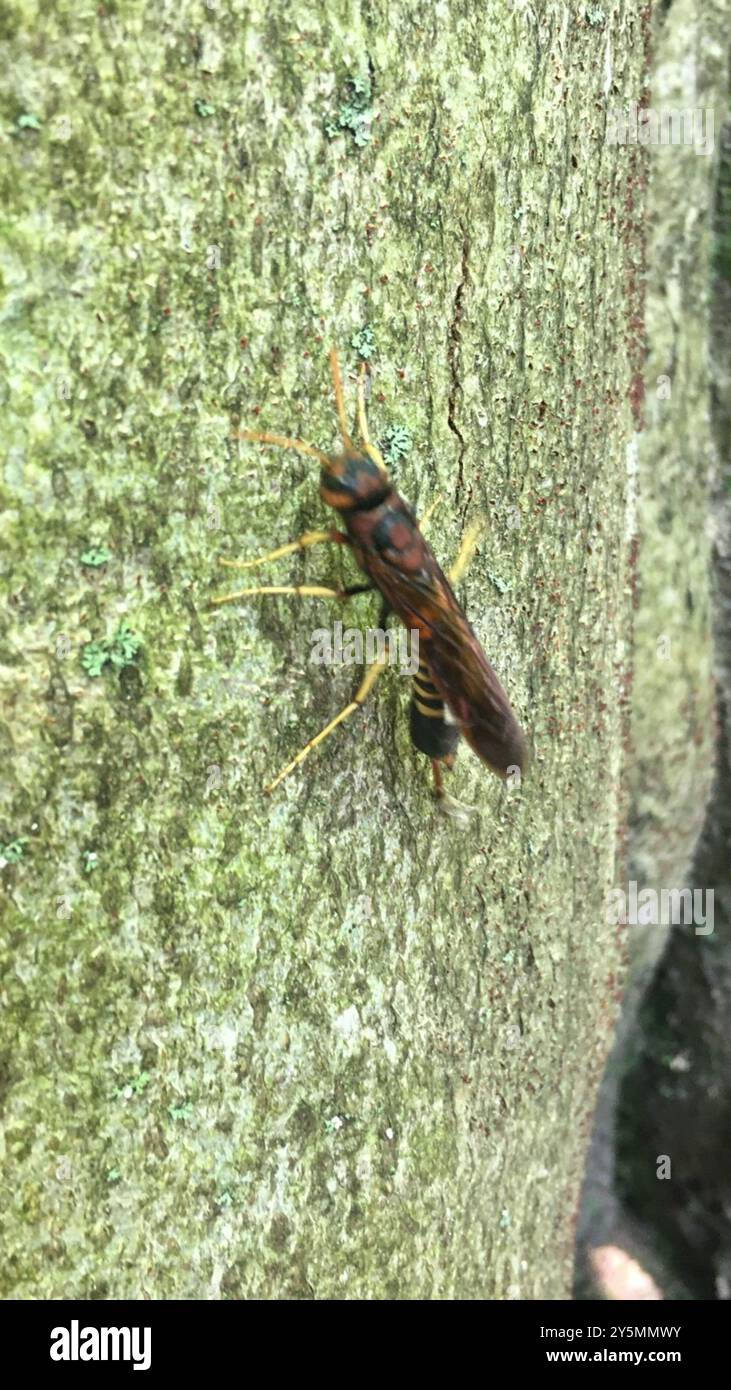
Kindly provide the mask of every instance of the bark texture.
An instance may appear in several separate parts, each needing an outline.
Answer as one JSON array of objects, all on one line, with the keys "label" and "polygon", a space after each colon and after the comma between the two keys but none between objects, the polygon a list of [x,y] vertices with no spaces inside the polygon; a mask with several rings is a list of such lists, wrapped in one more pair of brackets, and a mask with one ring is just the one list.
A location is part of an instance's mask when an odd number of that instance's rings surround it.
[{"label": "bark texture", "polygon": [[[711,728],[715,736],[712,789],[701,834],[684,879],[703,892],[712,932],[689,926],[673,929],[662,963],[643,1003],[622,1093],[619,1121],[619,1189],[634,1223],[650,1235],[666,1263],[670,1277],[695,1299],[731,1298],[731,1194],[728,1171],[728,1147],[731,1124],[730,1050],[728,1021],[731,1010],[731,933],[730,929],[731,761],[729,754],[729,711],[731,707],[731,519],[729,513],[729,461],[731,457],[731,256],[731,124],[720,129],[721,179],[717,202],[717,228],[710,366],[713,435],[718,449],[712,467],[708,535],[713,542],[711,577],[715,634],[715,698]],[[670,1183],[653,1181],[651,1156],[664,1151],[672,1164]],[[720,33],[721,82],[727,74],[728,33]]]},{"label": "bark texture", "polygon": [[[708,911],[708,891],[715,893],[715,925],[671,929],[667,923],[630,926],[631,972],[616,1046],[604,1079],[584,1194],[580,1245],[621,1244],[651,1269],[666,1297],[710,1297],[727,1286],[729,1241],[722,1218],[728,1125],[728,971],[728,759],[725,727],[728,692],[728,533],[726,461],[728,457],[728,338],[712,327],[714,292],[718,292],[719,323],[728,316],[728,291],[721,278],[714,283],[714,201],[728,105],[728,4],[676,0],[656,10],[648,108],[660,114],[695,112],[709,137],[704,155],[687,143],[652,146],[649,153],[646,399],[638,462],[639,489],[632,739],[627,781],[631,797],[628,877],[642,890],[700,889],[702,911]],[[715,427],[711,409],[714,384],[717,400]],[[718,648],[714,663],[714,597]]]},{"label": "bark texture", "polygon": [[[3,357],[9,428],[4,480],[3,759],[3,982],[4,1228],[1,1287],[14,1297],[523,1298],[566,1296],[585,1141],[612,1024],[624,948],[604,912],[623,818],[620,776],[626,732],[635,444],[641,354],[643,152],[606,142],[608,109],[643,89],[647,18],[634,4],[386,3],[147,5],[135,0],[39,9],[23,1],[4,8]],[[325,520],[309,460],[231,441],[239,423],[301,435],[329,449],[337,432],[325,354],[335,340],[350,374],[365,355],[375,368],[372,427],[398,453],[397,485],[421,511],[442,492],[429,537],[447,563],[469,519],[484,517],[484,539],[463,587],[466,605],[534,743],[532,775],[510,793],[463,751],[451,789],[478,810],[465,827],[435,813],[425,763],[409,747],[404,678],[389,670],[370,705],[267,801],[261,785],[351,695],[354,672],[310,665],[310,633],[339,616],[317,600],[266,599],[212,612],[206,600],[225,587],[218,556],[252,556]],[[348,561],[323,549],[265,571],[276,582],[349,577]],[[372,626],[379,609],[370,596],[355,600],[346,621]]]}]

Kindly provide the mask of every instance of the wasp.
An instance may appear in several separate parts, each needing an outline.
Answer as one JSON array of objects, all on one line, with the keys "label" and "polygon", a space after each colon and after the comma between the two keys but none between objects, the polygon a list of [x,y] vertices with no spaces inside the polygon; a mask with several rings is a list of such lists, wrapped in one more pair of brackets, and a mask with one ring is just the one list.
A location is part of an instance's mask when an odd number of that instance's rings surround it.
[{"label": "wasp", "polygon": [[[413,745],[431,760],[437,799],[445,795],[441,769],[453,767],[460,735],[492,771],[504,779],[511,773],[524,773],[528,759],[527,741],[501,685],[453,591],[470,558],[476,542],[476,529],[467,533],[449,578],[443,573],[413,511],[392,485],[383,456],[370,438],[365,406],[365,363],[358,377],[357,415],[360,443],[355,444],[349,431],[338,355],[333,347],[330,362],[343,450],[330,456],[309,443],[274,433],[246,430],[236,434],[236,438],[293,450],[320,461],[320,497],[340,516],[344,530],[313,531],[252,561],[220,561],[231,568],[248,569],[321,543],[348,545],[367,582],[343,590],[317,585],[260,586],[241,589],[210,601],[216,606],[255,595],[293,595],[344,599],[355,593],[377,589],[383,600],[382,625],[391,611],[419,637],[419,667],[414,676],[410,712],[410,732]],[[386,664],[385,654],[371,665],[351,701],[283,769],[264,790],[271,793],[332,732],[363,705]]]}]

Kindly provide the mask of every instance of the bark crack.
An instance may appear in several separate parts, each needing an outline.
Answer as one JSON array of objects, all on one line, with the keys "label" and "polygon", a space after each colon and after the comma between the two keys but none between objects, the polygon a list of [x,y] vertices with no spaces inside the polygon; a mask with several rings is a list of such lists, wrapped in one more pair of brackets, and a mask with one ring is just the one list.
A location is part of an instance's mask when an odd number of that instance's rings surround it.
[{"label": "bark crack", "polygon": [[448,400],[448,425],[458,442],[458,473],[454,502],[458,502],[460,492],[463,486],[463,466],[466,447],[466,442],[457,420],[457,404],[458,396],[464,394],[460,374],[459,351],[462,339],[461,326],[464,310],[464,295],[469,276],[469,256],[470,244],[468,234],[463,225],[462,230],[463,235],[460,279],[455,291],[451,321],[449,326],[447,352],[450,381],[450,388]]}]

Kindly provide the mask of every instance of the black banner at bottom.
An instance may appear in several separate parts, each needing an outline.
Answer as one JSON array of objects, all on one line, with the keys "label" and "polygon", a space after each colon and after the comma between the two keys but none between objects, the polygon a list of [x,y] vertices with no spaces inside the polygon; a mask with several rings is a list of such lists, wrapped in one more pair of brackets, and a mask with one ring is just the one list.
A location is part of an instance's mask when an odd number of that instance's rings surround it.
[{"label": "black banner at bottom", "polygon": [[[132,1376],[139,1380],[179,1373],[189,1377],[223,1369],[259,1379],[264,1359],[268,1375],[307,1369],[320,1378],[343,1374],[356,1349],[352,1332],[379,1326],[388,1340],[373,1345],[373,1370],[380,1378],[401,1366],[411,1376],[425,1358],[433,1374],[436,1333],[440,1355],[457,1371],[468,1360],[488,1371],[576,1366],[617,1367],[710,1368],[723,1354],[727,1340],[728,1308],[725,1303],[654,1302],[622,1303],[583,1302],[430,1304],[422,1333],[418,1306],[410,1313],[399,1303],[398,1322],[389,1329],[391,1305],[378,1306],[354,1326],[352,1304],[196,1302],[57,1302],[0,1303],[0,1332],[6,1359],[49,1384],[71,1373],[78,1382],[101,1383],[109,1377]],[[357,1361],[362,1371],[363,1346],[358,1344]]]}]

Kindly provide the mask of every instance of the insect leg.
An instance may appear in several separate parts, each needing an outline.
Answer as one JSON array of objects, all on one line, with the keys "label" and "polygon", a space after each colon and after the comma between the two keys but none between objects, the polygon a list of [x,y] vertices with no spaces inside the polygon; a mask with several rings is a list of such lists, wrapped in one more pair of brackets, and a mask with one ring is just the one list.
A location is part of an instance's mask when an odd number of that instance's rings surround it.
[{"label": "insect leg", "polygon": [[312,585],[291,585],[287,586],[260,586],[238,590],[229,595],[219,596],[209,600],[210,606],[218,606],[235,601],[243,597],[250,597],[256,595],[297,595],[301,597],[317,597],[342,599],[347,596],[347,591],[324,586]]},{"label": "insect leg", "polygon": [[440,800],[445,794],[442,777],[440,761],[437,759],[432,759],[432,765],[435,787],[435,797]]},{"label": "insect leg", "polygon": [[259,595],[295,595],[301,597],[313,597],[332,598],[342,601],[354,595],[372,591],[374,585],[367,583],[348,586],[341,589],[317,585],[256,586],[239,590],[231,594],[212,598],[209,602],[211,606],[220,606],[243,597],[249,597]]},{"label": "insect leg", "polygon": [[313,738],[303,748],[291,762],[279,773],[275,779],[264,788],[265,792],[270,793],[296,768],[302,763],[313,749],[326,740],[336,728],[363,705],[371,690],[385,668],[386,660],[385,656],[380,660],[374,663],[368,670],[352,701]]},{"label": "insect leg", "polygon": [[467,824],[471,816],[476,814],[476,808],[468,806],[449,795],[444,788],[441,769],[441,761],[447,766],[451,765],[449,761],[445,759],[443,760],[432,760],[432,766],[435,786],[434,790],[435,798],[441,812],[463,825]]},{"label": "insect leg", "polygon": [[321,543],[329,541],[344,544],[351,544],[346,533],[334,529],[327,531],[320,531],[306,532],[299,538],[257,558],[247,561],[232,560],[224,558],[219,559],[219,563],[224,566],[235,569],[247,569],[256,567],[266,562],[275,560],[293,552]]},{"label": "insect leg", "polygon": [[418,521],[419,530],[423,533],[434,512],[443,499],[443,494],[438,494],[426,511],[423,517]]},{"label": "insect leg", "polygon": [[449,573],[450,582],[455,585],[462,577],[472,559],[481,528],[476,522],[467,531],[464,536],[457,556]]}]

